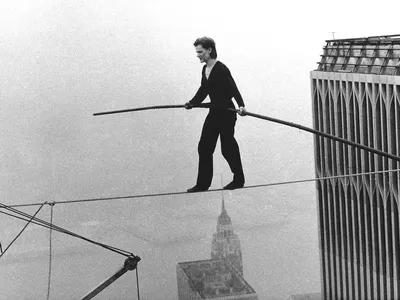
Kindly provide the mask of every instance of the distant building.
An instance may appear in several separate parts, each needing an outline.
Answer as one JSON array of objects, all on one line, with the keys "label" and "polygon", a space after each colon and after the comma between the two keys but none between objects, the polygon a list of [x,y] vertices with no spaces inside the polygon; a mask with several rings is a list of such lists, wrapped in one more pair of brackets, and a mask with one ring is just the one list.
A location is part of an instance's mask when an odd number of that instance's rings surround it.
[{"label": "distant building", "polygon": [[[325,300],[341,299],[352,300],[381,299],[400,299],[400,269],[399,200],[400,176],[399,172],[377,174],[319,181],[317,183],[322,295]],[[311,85],[314,128],[321,131],[400,156],[400,35],[336,40],[328,40],[322,54],[318,69],[311,72]],[[400,169],[400,164],[393,160],[321,137],[315,137],[315,154],[316,176],[321,177]]]},{"label": "distant building", "polygon": [[258,300],[258,296],[248,283],[244,279],[235,267],[226,259],[221,258],[219,259],[213,259],[178,263],[177,268],[178,296],[178,300],[193,300],[210,299],[217,300],[221,299],[238,300]]},{"label": "distant building", "polygon": [[178,300],[191,300],[212,299],[217,300],[221,299],[238,300],[258,300],[258,296],[252,288],[243,277],[243,266],[240,242],[237,235],[233,232],[233,228],[231,220],[226,211],[224,199],[222,199],[222,207],[220,215],[217,222],[217,232],[213,234],[211,250],[211,259],[205,260],[178,263],[177,268],[178,296]]},{"label": "distant building", "polygon": [[222,199],[222,210],[217,222],[217,232],[213,234],[213,238],[211,248],[211,258],[215,259],[223,257],[230,261],[243,277],[243,265],[241,249],[240,241],[237,234],[234,233],[232,224],[231,219],[228,215],[225,206],[224,199]]}]

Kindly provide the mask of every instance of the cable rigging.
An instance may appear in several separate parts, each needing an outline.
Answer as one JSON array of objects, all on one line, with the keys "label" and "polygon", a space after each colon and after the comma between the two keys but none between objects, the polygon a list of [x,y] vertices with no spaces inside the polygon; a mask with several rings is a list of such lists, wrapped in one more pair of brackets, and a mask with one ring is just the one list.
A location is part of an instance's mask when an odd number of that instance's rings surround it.
[{"label": "cable rigging", "polygon": [[[126,257],[137,257],[130,252],[92,240],[83,236],[49,223],[34,216],[30,216],[29,214],[25,213],[14,208],[0,203],[0,207],[13,213],[7,213],[0,210],[0,214],[1,213],[26,221],[29,220],[34,224],[60,232],[83,240],[101,247],[113,252],[117,253]],[[49,204],[46,201],[41,207],[45,204]]]},{"label": "cable rigging", "polygon": [[[29,221],[22,230],[1,255],[0,258],[12,244],[22,233],[27,226],[31,223],[50,229],[49,248],[50,255],[49,260],[48,285],[47,286],[47,300],[50,296],[51,282],[52,251],[52,238],[51,233],[53,229],[59,232],[67,234],[87,241],[124,256],[127,257],[122,268],[121,268],[107,280],[103,282],[97,287],[83,298],[81,298],[87,300],[91,299],[128,271],[136,269],[139,261],[141,260],[139,256],[135,256],[130,252],[100,243],[71,232],[53,224],[53,210],[54,202],[50,204],[46,202],[47,203],[43,203],[33,216],[30,215],[0,203],[0,207],[13,213],[8,213],[0,210],[0,213],[26,221],[29,216]],[[35,217],[37,214],[45,204],[49,204],[51,207],[50,223]],[[139,286],[138,277],[137,278],[137,288],[139,294]],[[138,276],[138,272],[136,271],[136,276]]]},{"label": "cable rigging", "polygon": [[0,255],[0,258],[4,255],[11,246],[18,238],[24,231],[27,227],[29,225],[39,212],[46,203],[43,203],[35,213],[32,217],[31,215],[30,217],[31,218],[25,221],[29,221],[27,223],[17,235],[10,243]]}]

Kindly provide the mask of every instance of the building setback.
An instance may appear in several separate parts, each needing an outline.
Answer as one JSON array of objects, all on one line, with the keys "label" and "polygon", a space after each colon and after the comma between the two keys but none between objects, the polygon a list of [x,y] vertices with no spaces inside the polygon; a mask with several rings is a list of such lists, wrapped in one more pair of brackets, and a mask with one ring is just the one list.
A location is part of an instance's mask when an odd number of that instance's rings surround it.
[{"label": "building setback", "polygon": [[[337,299],[361,300],[372,299],[400,299],[400,248],[399,225],[399,172],[376,174],[317,181],[317,201],[318,207],[322,294],[324,300]],[[400,156],[400,35],[336,40],[327,40],[317,70],[311,72],[311,87],[313,111],[313,123],[315,129],[399,156]],[[400,164],[390,159],[374,154],[321,137],[314,136],[316,176],[322,177],[399,169]]]}]

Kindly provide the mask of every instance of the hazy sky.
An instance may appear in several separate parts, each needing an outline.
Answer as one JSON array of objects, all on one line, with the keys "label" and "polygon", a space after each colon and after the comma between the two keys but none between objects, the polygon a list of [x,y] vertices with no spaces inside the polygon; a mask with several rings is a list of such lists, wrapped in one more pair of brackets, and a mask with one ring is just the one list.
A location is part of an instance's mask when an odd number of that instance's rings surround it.
[{"label": "hazy sky", "polygon": [[[160,104],[182,104],[191,99],[199,86],[201,67],[193,47],[195,38],[206,35],[215,39],[220,60],[230,68],[249,111],[311,126],[312,118],[309,71],[316,69],[326,38],[345,38],[399,33],[395,13],[400,7],[399,1],[384,1],[371,5],[363,1],[223,1],[198,1],[16,0],[0,2],[0,98],[1,153],[0,192],[2,203],[13,204],[162,192],[183,191],[195,184],[197,169],[197,144],[206,110],[194,109],[188,112],[182,109],[93,117],[94,112]],[[209,258],[212,235],[220,209],[221,194],[208,194],[99,203],[55,206],[55,223],[94,239],[129,250],[143,258],[140,264],[142,299],[176,299],[176,262]],[[291,293],[319,291],[319,265],[314,184],[304,184],[285,187],[227,192],[227,207],[243,245],[245,276],[263,299],[283,298]],[[248,185],[314,177],[312,135],[293,129],[244,116],[238,120],[236,128]],[[52,299],[79,298],[120,266],[124,259],[106,251],[62,235],[54,234],[55,248]],[[31,225],[0,262],[0,299],[44,299],[47,287],[48,231]],[[97,299],[132,299],[134,279],[131,274],[128,279],[122,279]],[[22,222],[0,214],[0,242],[6,246],[23,226]],[[225,185],[232,177],[218,146],[215,155],[215,173],[213,187],[221,187],[221,172]],[[38,216],[48,220],[50,208],[46,206]],[[32,214],[35,208],[25,210]]]}]

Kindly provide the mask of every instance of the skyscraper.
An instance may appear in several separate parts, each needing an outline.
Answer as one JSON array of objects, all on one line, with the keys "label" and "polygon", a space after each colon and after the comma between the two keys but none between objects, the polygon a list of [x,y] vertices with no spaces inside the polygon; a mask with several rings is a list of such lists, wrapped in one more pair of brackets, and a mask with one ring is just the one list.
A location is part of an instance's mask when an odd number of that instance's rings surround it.
[{"label": "skyscraper", "polygon": [[181,262],[177,264],[177,273],[178,295],[179,300],[223,299],[240,300],[258,300],[258,296],[251,286],[247,283],[243,277],[243,266],[240,242],[237,235],[233,231],[232,222],[226,211],[224,199],[222,199],[222,208],[217,223],[217,232],[213,234],[211,250],[211,259],[186,262]]},{"label": "skyscraper", "polygon": [[223,257],[227,259],[239,272],[243,277],[243,265],[241,249],[240,241],[237,234],[234,233],[232,224],[231,219],[228,215],[225,206],[224,199],[222,199],[222,206],[221,213],[218,218],[217,225],[217,232],[213,234],[211,249],[211,258],[215,259]]},{"label": "skyscraper", "polygon": [[[400,299],[400,256],[399,211],[398,207],[400,182],[399,172],[385,173],[319,181],[317,183],[322,294],[325,300],[336,299],[362,300],[371,299]],[[311,72],[311,86],[314,128],[321,131],[400,156],[400,35],[336,40],[327,40],[317,70]],[[321,137],[315,137],[315,164],[317,177],[322,177],[398,169],[400,165],[396,161]]]}]

